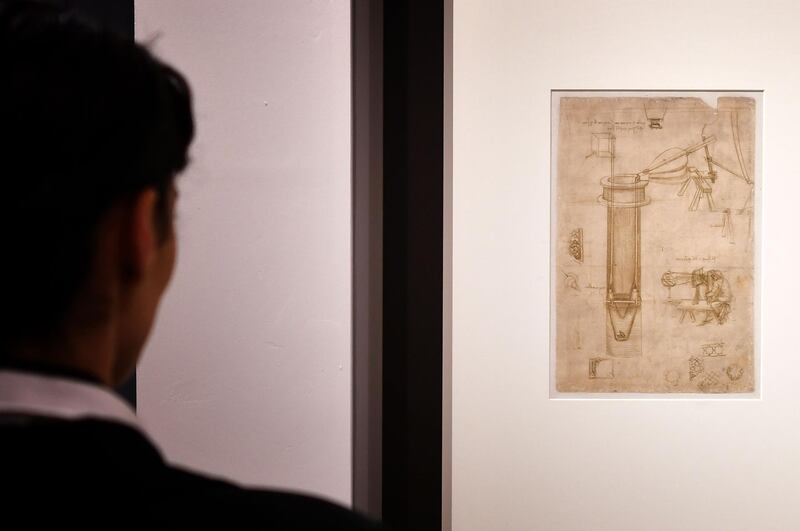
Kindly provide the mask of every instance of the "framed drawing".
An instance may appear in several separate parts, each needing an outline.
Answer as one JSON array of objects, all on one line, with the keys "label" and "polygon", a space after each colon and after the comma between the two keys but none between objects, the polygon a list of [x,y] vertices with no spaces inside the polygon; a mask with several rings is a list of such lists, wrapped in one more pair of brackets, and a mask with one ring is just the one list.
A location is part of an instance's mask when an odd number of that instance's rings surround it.
[{"label": "framed drawing", "polygon": [[452,333],[445,381],[451,386],[449,459],[452,529],[590,529],[594,531],[800,529],[800,509],[780,493],[800,491],[800,433],[796,422],[800,391],[796,347],[799,249],[795,232],[800,184],[797,174],[800,69],[795,65],[800,36],[794,27],[800,5],[784,3],[758,5],[742,0],[681,0],[668,6],[655,2],[544,2],[457,0],[453,9],[452,148],[452,241],[452,291],[446,294]]},{"label": "framed drawing", "polygon": [[702,393],[725,394],[753,393],[756,386],[755,318],[757,313],[756,222],[759,213],[761,92],[552,91],[552,184],[551,295],[556,391],[564,393]]}]

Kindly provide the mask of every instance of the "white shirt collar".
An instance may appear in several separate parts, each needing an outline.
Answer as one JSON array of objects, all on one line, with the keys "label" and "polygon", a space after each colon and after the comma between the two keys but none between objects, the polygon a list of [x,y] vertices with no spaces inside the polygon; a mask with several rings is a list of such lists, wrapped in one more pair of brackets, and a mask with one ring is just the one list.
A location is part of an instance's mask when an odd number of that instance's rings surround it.
[{"label": "white shirt collar", "polygon": [[92,417],[124,423],[137,430],[161,452],[159,447],[146,431],[143,421],[136,414],[129,404],[107,387],[60,376],[47,374],[38,374],[3,367],[0,371],[0,412],[29,413],[73,419]]}]

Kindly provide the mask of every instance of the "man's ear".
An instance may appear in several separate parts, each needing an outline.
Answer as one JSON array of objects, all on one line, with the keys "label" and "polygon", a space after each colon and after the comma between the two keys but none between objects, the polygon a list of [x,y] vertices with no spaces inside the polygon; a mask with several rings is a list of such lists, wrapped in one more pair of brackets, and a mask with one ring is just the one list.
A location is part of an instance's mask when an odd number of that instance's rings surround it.
[{"label": "man's ear", "polygon": [[152,265],[156,257],[159,244],[159,238],[158,229],[155,222],[158,199],[158,192],[152,187],[147,187],[136,194],[131,198],[127,214],[124,218],[121,237],[121,242],[126,268],[133,276],[137,278],[143,275]]}]

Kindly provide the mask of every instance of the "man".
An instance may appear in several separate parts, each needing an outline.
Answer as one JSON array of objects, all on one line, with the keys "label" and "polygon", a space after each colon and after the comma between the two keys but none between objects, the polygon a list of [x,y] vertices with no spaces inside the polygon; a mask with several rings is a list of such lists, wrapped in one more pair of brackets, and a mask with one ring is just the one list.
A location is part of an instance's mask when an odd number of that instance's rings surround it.
[{"label": "man", "polygon": [[719,270],[710,270],[706,276],[706,288],[705,299],[711,307],[714,315],[707,315],[702,325],[710,322],[716,317],[718,324],[723,324],[727,321],[730,310],[730,303],[732,299],[729,282],[727,280]]},{"label": "man", "polygon": [[0,228],[5,249],[0,278],[4,282],[0,339],[0,506],[4,517],[21,517],[21,526],[36,518],[57,518],[60,523],[113,524],[100,516],[113,512],[116,519],[209,523],[241,517],[257,529],[372,529],[375,524],[335,504],[302,495],[241,487],[228,481],[167,464],[131,408],[111,391],[132,374],[173,270],[176,248],[173,218],[177,196],[174,179],[187,165],[187,151],[194,133],[190,91],[183,77],[139,45],[43,4],[0,2],[0,171],[3,201],[0,207]]}]

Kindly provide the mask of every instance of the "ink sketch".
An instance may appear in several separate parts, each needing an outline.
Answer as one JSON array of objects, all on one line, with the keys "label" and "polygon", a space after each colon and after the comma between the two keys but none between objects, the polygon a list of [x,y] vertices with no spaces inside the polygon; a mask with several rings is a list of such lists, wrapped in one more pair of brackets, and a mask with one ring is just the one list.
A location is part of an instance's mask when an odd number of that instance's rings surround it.
[{"label": "ink sketch", "polygon": [[757,190],[760,186],[759,153],[761,93],[634,92],[587,92],[553,91],[552,285],[553,353],[555,388],[560,393],[749,393],[755,389],[756,244]]}]

